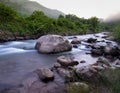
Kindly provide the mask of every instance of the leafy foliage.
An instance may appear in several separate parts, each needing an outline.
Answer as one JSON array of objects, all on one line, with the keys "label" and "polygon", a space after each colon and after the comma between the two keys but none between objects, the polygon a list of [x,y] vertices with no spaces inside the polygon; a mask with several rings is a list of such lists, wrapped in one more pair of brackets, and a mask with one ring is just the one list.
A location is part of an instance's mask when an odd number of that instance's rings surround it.
[{"label": "leafy foliage", "polygon": [[16,11],[15,11],[11,8],[10,8],[7,6],[3,4],[0,4],[0,19],[2,22],[14,20],[17,15]]},{"label": "leafy foliage", "polygon": [[114,36],[119,42],[120,40],[120,24],[118,25],[114,28]]},{"label": "leafy foliage", "polygon": [[34,1],[26,0],[0,0],[0,3],[3,3],[11,7],[16,10],[19,14],[23,16],[27,16],[31,15],[34,11],[38,10],[39,11],[43,11],[45,14],[46,15],[49,17],[54,18],[58,18],[58,17],[60,14],[65,15],[65,14],[60,11],[52,9],[47,8]]},{"label": "leafy foliage", "polygon": [[46,34],[59,34],[63,35],[80,34],[93,33],[99,30],[99,23],[98,18],[94,17],[92,17],[89,19],[80,18],[74,15],[70,14],[65,16],[61,15],[60,15],[58,19],[50,18],[45,15],[42,11],[34,11],[31,15],[27,17],[23,17],[19,15],[16,11],[8,6],[4,5],[5,4],[0,4],[0,29],[5,32],[6,31],[8,31],[12,33],[14,37],[17,36],[25,36],[30,35],[28,36],[33,36],[33,35],[38,37],[39,36]]}]

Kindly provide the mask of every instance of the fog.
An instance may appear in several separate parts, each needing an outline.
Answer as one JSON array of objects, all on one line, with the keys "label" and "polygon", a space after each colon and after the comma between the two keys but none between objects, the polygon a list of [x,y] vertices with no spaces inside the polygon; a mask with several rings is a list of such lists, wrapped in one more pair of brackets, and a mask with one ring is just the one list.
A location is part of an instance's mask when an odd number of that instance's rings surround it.
[{"label": "fog", "polygon": [[111,15],[103,21],[107,22],[116,22],[120,21],[120,12],[117,13],[112,15]]}]

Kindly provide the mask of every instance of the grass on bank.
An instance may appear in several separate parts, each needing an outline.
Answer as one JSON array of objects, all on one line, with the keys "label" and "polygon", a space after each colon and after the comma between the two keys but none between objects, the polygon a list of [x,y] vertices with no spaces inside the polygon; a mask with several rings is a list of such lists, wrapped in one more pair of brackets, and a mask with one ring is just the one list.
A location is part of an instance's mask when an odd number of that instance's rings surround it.
[{"label": "grass on bank", "polygon": [[89,89],[87,89],[84,87],[80,85],[75,85],[69,84],[67,87],[67,89],[68,93],[120,93],[120,69],[107,69],[101,72],[102,74],[101,75],[101,79],[99,83],[93,82],[87,82],[87,83],[89,87]]},{"label": "grass on bank", "polygon": [[75,85],[69,84],[67,87],[67,89],[68,93],[90,93],[87,87],[86,89],[85,86],[81,85]]},{"label": "grass on bank", "polygon": [[112,93],[120,93],[120,69],[110,69],[103,72],[103,80],[104,82],[108,87],[111,92]]}]

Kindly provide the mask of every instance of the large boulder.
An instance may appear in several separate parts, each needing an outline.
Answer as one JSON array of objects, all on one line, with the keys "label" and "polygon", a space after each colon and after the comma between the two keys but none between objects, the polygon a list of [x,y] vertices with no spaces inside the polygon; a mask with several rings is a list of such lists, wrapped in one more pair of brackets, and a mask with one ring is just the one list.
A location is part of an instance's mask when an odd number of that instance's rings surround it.
[{"label": "large boulder", "polygon": [[69,43],[70,42],[61,36],[59,35],[46,35],[44,36],[43,36],[38,39],[35,47],[39,52],[44,53],[54,53],[68,51],[72,49],[72,45]]}]

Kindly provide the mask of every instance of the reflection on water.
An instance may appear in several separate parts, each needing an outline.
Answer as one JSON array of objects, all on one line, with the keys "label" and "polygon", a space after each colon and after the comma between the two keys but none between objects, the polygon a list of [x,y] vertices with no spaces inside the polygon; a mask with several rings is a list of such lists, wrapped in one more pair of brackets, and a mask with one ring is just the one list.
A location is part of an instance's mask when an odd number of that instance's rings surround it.
[{"label": "reflection on water", "polygon": [[[96,39],[95,35],[84,35],[80,36],[75,36],[82,41],[81,44],[78,45],[78,48],[73,48],[72,51],[55,54],[39,54],[34,48],[36,42],[35,41],[35,40],[16,41],[15,41],[3,43],[0,44],[0,89],[7,87],[11,87],[12,86],[17,85],[21,82],[23,81],[27,74],[33,71],[37,68],[49,67],[53,66],[51,65],[56,62],[56,58],[59,56],[64,55],[68,55],[73,56],[76,60],[80,61],[79,62],[83,60],[87,62],[85,63],[81,63],[77,66],[81,66],[95,63],[97,59],[96,57],[93,57],[89,54],[85,54],[89,52],[90,52],[90,48],[88,48],[85,46],[89,43],[85,43],[85,42],[81,40],[83,40],[90,37],[95,37]],[[103,34],[97,34],[97,39],[102,40],[102,38]],[[68,36],[64,38],[66,38],[70,41],[72,40],[73,36]],[[99,42],[99,44],[105,44],[100,42]],[[114,46],[116,43],[113,42]]]}]

